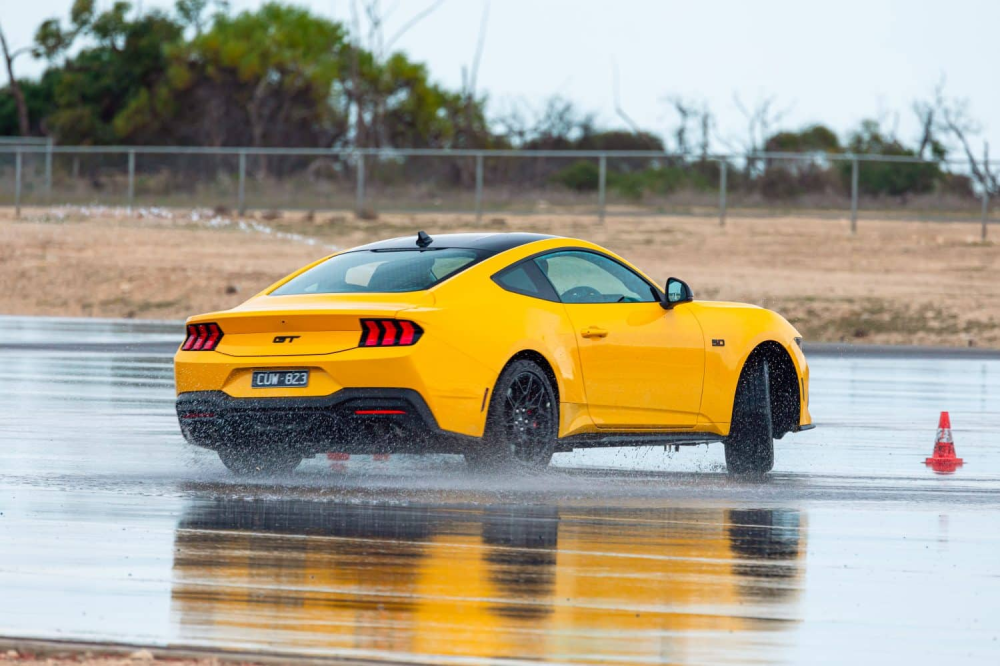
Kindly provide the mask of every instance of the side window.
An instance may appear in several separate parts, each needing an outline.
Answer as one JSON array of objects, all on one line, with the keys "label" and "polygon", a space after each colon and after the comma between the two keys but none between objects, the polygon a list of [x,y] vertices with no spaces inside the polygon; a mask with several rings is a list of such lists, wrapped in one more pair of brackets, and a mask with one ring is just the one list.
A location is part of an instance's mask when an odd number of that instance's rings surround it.
[{"label": "side window", "polygon": [[525,261],[508,268],[493,276],[494,281],[505,290],[524,295],[552,301],[558,301],[558,297],[534,264],[529,261]]},{"label": "side window", "polygon": [[659,296],[646,281],[624,266],[604,256],[595,253],[582,251],[562,251],[540,257],[533,260],[555,289],[561,301],[565,303],[578,303],[656,302]]}]

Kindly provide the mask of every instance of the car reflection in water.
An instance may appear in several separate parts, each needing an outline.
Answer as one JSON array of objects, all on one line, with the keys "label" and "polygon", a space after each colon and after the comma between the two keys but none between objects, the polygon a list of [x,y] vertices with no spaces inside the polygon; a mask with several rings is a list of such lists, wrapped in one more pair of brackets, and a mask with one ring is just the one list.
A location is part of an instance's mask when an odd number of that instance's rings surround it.
[{"label": "car reflection in water", "polygon": [[228,644],[249,649],[382,657],[427,656],[594,660],[611,657],[656,661],[710,659],[719,652],[768,651],[775,635],[795,625],[804,568],[804,520],[793,510],[555,506],[429,506],[337,503],[311,500],[216,499],[193,501],[177,527],[172,602],[181,644]]}]

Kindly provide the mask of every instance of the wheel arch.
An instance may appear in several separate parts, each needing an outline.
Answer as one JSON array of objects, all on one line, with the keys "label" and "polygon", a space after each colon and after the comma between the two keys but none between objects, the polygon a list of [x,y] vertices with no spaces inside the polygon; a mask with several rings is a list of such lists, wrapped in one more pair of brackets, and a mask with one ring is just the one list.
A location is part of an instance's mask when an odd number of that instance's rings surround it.
[{"label": "wheel arch", "polygon": [[541,367],[549,380],[554,391],[557,403],[560,401],[561,390],[558,378],[553,368],[553,366],[543,354],[533,349],[525,349],[514,354],[505,364],[498,375],[498,379],[508,367],[518,360],[529,360],[535,363]]},{"label": "wheel arch", "polygon": [[786,349],[778,341],[768,340],[758,344],[746,358],[741,369],[734,398],[733,411],[734,416],[737,408],[738,393],[749,370],[759,361],[767,361],[769,376],[769,387],[774,438],[779,438],[795,429],[799,422],[800,412],[801,391],[798,373],[794,362]]}]

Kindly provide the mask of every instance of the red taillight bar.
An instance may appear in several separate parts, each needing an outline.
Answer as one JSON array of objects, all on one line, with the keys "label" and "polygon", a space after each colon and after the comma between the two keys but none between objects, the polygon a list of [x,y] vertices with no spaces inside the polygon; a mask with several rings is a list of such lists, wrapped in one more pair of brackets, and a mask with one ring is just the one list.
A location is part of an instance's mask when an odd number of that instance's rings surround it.
[{"label": "red taillight bar", "polygon": [[208,335],[208,330],[205,324],[199,324],[195,326],[197,332],[197,336],[193,344],[191,349],[195,351],[203,350],[202,349]]},{"label": "red taillight bar", "polygon": [[407,411],[396,409],[362,409],[360,410],[355,410],[354,415],[405,415]]},{"label": "red taillight bar", "polygon": [[399,339],[399,344],[402,346],[407,346],[413,344],[415,332],[414,323],[407,321],[401,321],[400,324],[402,331],[401,335]]},{"label": "red taillight bar", "polygon": [[364,346],[377,346],[381,334],[381,330],[375,320],[362,320],[363,325],[367,328],[367,333],[363,334],[361,345]]},{"label": "red taillight bar", "polygon": [[224,335],[223,331],[219,325],[215,323],[205,323],[203,324],[191,324],[187,325],[187,336],[181,347],[183,351],[214,351]]},{"label": "red taillight bar", "polygon": [[381,346],[396,346],[396,334],[397,328],[395,322],[388,320],[384,320],[382,324],[385,330],[385,333],[382,338],[381,342]]},{"label": "red taillight bar", "polygon": [[419,325],[412,321],[389,319],[361,319],[362,333],[359,345],[363,347],[378,347],[409,346],[415,344],[420,338],[424,331]]}]

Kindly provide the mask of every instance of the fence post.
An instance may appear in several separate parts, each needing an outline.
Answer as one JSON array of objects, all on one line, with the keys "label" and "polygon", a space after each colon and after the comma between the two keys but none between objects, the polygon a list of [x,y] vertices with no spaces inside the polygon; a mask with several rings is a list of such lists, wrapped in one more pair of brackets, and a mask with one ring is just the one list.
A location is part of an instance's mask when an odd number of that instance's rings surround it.
[{"label": "fence post", "polygon": [[605,220],[606,194],[606,182],[607,162],[606,155],[601,154],[599,161],[599,181],[598,185],[599,207],[599,222],[603,224]]},{"label": "fence post", "polygon": [[989,190],[984,186],[982,197],[982,210],[981,233],[981,241],[987,241],[987,227],[989,219]]},{"label": "fence post", "polygon": [[483,211],[483,195],[484,163],[484,157],[482,153],[476,153],[476,160],[475,211],[477,224],[481,223]]},{"label": "fence post", "polygon": [[22,169],[22,153],[20,148],[17,148],[15,155],[15,219],[20,219],[21,213]]},{"label": "fence post", "polygon": [[51,204],[52,186],[53,147],[53,141],[51,137],[49,137],[46,144],[45,167],[45,187],[46,201]]},{"label": "fence post", "polygon": [[719,210],[719,223],[720,227],[725,227],[727,208],[727,179],[728,163],[724,158],[720,163]]},{"label": "fence post", "polygon": [[356,192],[355,213],[357,217],[362,218],[364,213],[365,191],[365,162],[363,153],[357,153],[356,160]]},{"label": "fence post", "polygon": [[128,153],[128,212],[131,214],[134,205],[135,189],[135,151],[131,149]]},{"label": "fence post", "polygon": [[857,158],[852,159],[851,199],[851,234],[854,235],[857,233],[858,204],[859,163]]},{"label": "fence post", "polygon": [[245,212],[245,191],[246,169],[246,150],[240,150],[238,158],[238,200],[237,204],[238,215],[242,216]]}]

